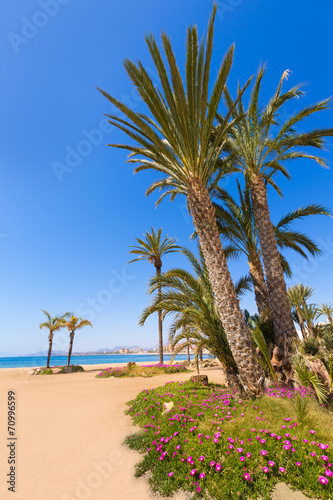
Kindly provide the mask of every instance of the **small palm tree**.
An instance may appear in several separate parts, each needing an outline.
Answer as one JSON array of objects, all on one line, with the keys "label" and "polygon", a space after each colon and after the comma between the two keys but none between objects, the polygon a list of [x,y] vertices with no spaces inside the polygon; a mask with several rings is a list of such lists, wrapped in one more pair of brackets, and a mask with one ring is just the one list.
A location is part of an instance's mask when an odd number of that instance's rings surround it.
[{"label": "small palm tree", "polygon": [[[333,135],[333,129],[316,129],[309,132],[302,132],[298,130],[298,126],[303,120],[317,112],[328,109],[331,100],[327,99],[304,108],[293,114],[282,123],[280,121],[282,108],[284,104],[302,96],[301,85],[297,85],[282,93],[283,82],[289,76],[289,71],[284,72],[279,82],[276,92],[267,104],[263,107],[260,97],[265,68],[261,67],[257,75],[246,110],[240,98],[237,111],[233,111],[233,118],[240,118],[231,131],[228,145],[236,162],[242,170],[249,182],[253,209],[259,236],[272,315],[278,347],[283,350],[286,343],[297,337],[289,305],[283,271],[275,237],[273,225],[271,221],[267,198],[267,185],[271,185],[281,194],[280,190],[272,178],[275,174],[280,173],[289,179],[290,176],[285,166],[285,162],[299,158],[314,160],[322,166],[326,166],[326,162],[320,157],[307,152],[305,148],[312,147],[322,150],[325,146],[324,138]],[[235,109],[235,103],[229,93],[225,90],[226,103],[230,111]],[[225,123],[222,117],[220,124]]]},{"label": "small palm tree", "polygon": [[298,284],[291,287],[289,287],[287,292],[290,305],[296,317],[295,318],[300,326],[303,339],[307,338],[307,332],[304,321],[305,321],[304,315],[302,312],[307,306],[306,301],[314,294],[314,290],[308,286],[304,286],[303,284]]},{"label": "small palm tree", "polygon": [[69,346],[68,359],[67,366],[70,366],[71,355],[72,355],[73,342],[76,330],[80,329],[83,327],[88,325],[92,327],[92,326],[91,322],[87,320],[82,320],[84,319],[76,317],[73,315],[71,315],[68,321],[65,322],[64,326],[68,328],[69,333],[70,337],[70,342]]},{"label": "small palm tree", "polygon": [[[261,392],[265,374],[255,359],[255,351],[241,311],[222,247],[216,221],[214,209],[208,188],[221,167],[221,156],[229,133],[240,117],[232,118],[233,108],[228,111],[213,140],[211,134],[216,115],[233,62],[234,46],[229,49],[218,72],[215,84],[210,85],[210,70],[213,46],[214,22],[218,6],[214,3],[213,14],[209,22],[207,38],[199,42],[197,26],[188,27],[185,77],[183,81],[169,37],[163,32],[162,40],[167,66],[153,36],[146,36],[146,41],[159,78],[159,84],[154,83],[141,62],[134,63],[128,59],[124,61],[125,69],[148,110],[149,115],[133,111],[103,90],[102,93],[126,118],[109,115],[109,122],[130,136],[131,144],[116,144],[112,145],[130,151],[128,162],[138,164],[134,171],[152,170],[162,175],[162,179],[154,183],[148,191],[159,189],[174,198],[171,188],[175,187],[185,195],[205,259],[220,317],[225,327],[231,349],[248,388],[255,394]],[[223,162],[224,172],[228,172],[228,164]],[[246,91],[247,83],[240,93]]]},{"label": "small palm tree", "polygon": [[[245,185],[243,190],[237,180],[239,202],[235,200],[231,195],[221,189],[215,188],[216,207],[216,214],[219,230],[223,239],[231,244],[227,249],[229,256],[237,257],[241,252],[245,255],[250,268],[250,274],[252,279],[255,297],[260,316],[270,310],[269,298],[261,261],[262,255],[257,228],[251,201],[249,181]],[[314,256],[321,253],[317,245],[307,235],[291,229],[290,225],[295,222],[311,215],[330,215],[329,211],[321,205],[308,205],[288,213],[279,220],[277,224],[273,227],[283,269],[288,278],[292,275],[289,264],[281,252],[286,249],[290,249],[307,258],[307,252]]]},{"label": "small palm tree", "polygon": [[66,323],[66,319],[72,314],[67,312],[61,316],[57,316],[53,318],[51,317],[50,313],[45,310],[41,310],[46,316],[48,320],[45,322],[40,324],[40,329],[45,328],[49,329],[49,335],[48,339],[49,341],[49,345],[47,361],[47,368],[49,368],[52,349],[54,333],[64,327]]},{"label": "small palm tree", "polygon": [[[174,319],[170,326],[169,335],[173,348],[177,346],[175,355],[185,347],[190,346],[195,349],[195,360],[199,359],[202,348],[206,348],[219,359],[225,370],[229,385],[239,387],[240,383],[237,366],[230,348],[225,331],[221,322],[215,302],[204,258],[201,251],[199,260],[189,249],[182,248],[182,252],[187,258],[192,268],[192,272],[179,268],[174,268],[150,280],[149,287],[150,295],[161,287],[161,294],[154,299],[151,305],[144,310],[140,319],[140,324],[143,325],[148,317],[156,311],[163,311],[163,317],[170,314],[174,315]],[[249,289],[249,279],[242,278],[236,285],[236,289],[239,296]]]},{"label": "small palm tree", "polygon": [[[150,233],[147,231],[143,239],[136,238],[138,245],[132,247],[133,249],[128,253],[138,255],[140,256],[129,262],[131,263],[140,260],[146,260],[155,266],[157,276],[161,275],[162,262],[162,258],[164,255],[178,251],[180,247],[176,245],[177,239],[166,236],[161,240],[162,231],[162,227],[156,232],[152,226]],[[158,311],[159,344],[159,362],[163,364],[163,328],[162,311]],[[158,292],[159,296],[161,292],[159,288]]]},{"label": "small palm tree", "polygon": [[314,323],[318,318],[320,316],[320,312],[318,307],[314,304],[305,304],[301,309],[301,313],[302,319],[306,322],[307,326],[308,334],[310,337],[314,337],[315,333],[315,327]]},{"label": "small palm tree", "polygon": [[332,323],[333,319],[333,305],[330,303],[322,303],[320,307],[320,311],[321,315],[326,315],[329,322],[330,323]]}]

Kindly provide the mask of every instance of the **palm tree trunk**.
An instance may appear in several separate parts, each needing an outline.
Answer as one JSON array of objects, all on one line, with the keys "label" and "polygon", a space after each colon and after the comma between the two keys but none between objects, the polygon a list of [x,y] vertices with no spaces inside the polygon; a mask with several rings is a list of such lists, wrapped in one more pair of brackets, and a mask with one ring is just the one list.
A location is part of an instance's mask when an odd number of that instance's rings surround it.
[{"label": "palm tree trunk", "polygon": [[189,363],[190,361],[190,347],[188,343],[187,345],[187,359]]},{"label": "palm tree trunk", "polygon": [[281,262],[276,243],[273,226],[270,217],[269,209],[267,201],[267,190],[263,180],[260,176],[253,174],[251,178],[251,196],[253,208],[258,230],[264,266],[274,328],[275,340],[276,345],[283,351],[288,344],[297,337],[291,313]]},{"label": "palm tree trunk", "polygon": [[70,362],[72,353],[73,342],[74,336],[74,332],[71,332],[70,335],[70,342],[69,346],[68,359],[67,366],[70,366]]},{"label": "palm tree trunk", "polygon": [[[159,339],[159,363],[163,364],[163,327],[162,312],[160,309],[158,312],[158,319]],[[161,267],[159,266],[155,266],[156,268],[156,273],[158,277],[161,275]],[[161,297],[161,288],[159,285],[158,290],[159,300]]]},{"label": "palm tree trunk", "polygon": [[298,320],[299,320],[300,327],[303,338],[304,340],[307,336],[307,334],[304,322],[304,320],[301,314],[300,308],[297,305],[295,308]]},{"label": "palm tree trunk", "polygon": [[45,367],[49,368],[51,355],[52,349],[53,338],[53,334],[50,333],[49,336],[49,345],[47,361],[47,366]]},{"label": "palm tree trunk", "polygon": [[247,329],[231,277],[228,269],[226,259],[223,251],[215,216],[215,211],[207,188],[198,182],[193,181],[188,187],[188,201],[190,210],[204,256],[208,271],[211,284],[219,314],[232,352],[239,371],[239,376],[244,388],[248,393],[257,394],[261,392],[261,384],[264,379],[264,373],[257,361],[254,347]]},{"label": "palm tree trunk", "polygon": [[264,314],[271,315],[270,310],[270,306],[268,293],[266,284],[264,274],[261,263],[258,256],[258,260],[249,261],[250,272],[252,280],[255,295],[255,299],[260,317]]},{"label": "palm tree trunk", "polygon": [[203,349],[200,349],[200,356],[199,354],[200,357],[199,358],[202,363],[203,359]]}]

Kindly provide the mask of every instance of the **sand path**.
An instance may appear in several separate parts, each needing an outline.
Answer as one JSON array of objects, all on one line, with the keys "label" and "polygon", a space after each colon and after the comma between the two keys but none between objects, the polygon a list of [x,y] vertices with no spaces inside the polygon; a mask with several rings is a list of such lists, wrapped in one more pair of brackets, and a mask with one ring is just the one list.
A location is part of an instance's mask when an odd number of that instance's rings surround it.
[{"label": "sand path", "polygon": [[[123,413],[127,401],[134,398],[138,392],[146,388],[152,388],[172,380],[185,380],[189,378],[189,374],[164,375],[151,378],[117,379],[96,379],[97,366],[86,366],[87,372],[63,375],[43,376],[29,376],[30,369],[25,368],[0,370],[0,499],[31,500],[144,500],[152,498],[145,480],[134,478],[134,466],[141,455],[128,449],[122,445],[124,437],[136,430],[131,424],[131,419]],[[7,440],[7,393],[9,389],[15,389],[17,401],[17,440],[16,445],[17,461],[16,465],[17,479],[15,494],[7,490],[6,475],[9,471]],[[222,383],[223,379],[221,369],[209,368],[201,371],[209,375],[210,380]],[[176,496],[174,500],[180,500],[181,496]]]}]

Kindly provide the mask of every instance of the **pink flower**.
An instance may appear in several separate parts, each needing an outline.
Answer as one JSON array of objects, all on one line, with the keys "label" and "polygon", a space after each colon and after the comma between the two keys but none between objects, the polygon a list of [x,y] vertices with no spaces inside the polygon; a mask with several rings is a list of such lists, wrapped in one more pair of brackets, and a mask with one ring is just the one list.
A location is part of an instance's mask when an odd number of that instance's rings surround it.
[{"label": "pink flower", "polygon": [[268,464],[271,468],[272,467],[275,465],[275,462],[271,461],[269,461]]},{"label": "pink flower", "polygon": [[280,467],[279,470],[281,473],[285,473],[285,469],[282,467]]},{"label": "pink flower", "polygon": [[319,478],[318,479],[321,484],[326,485],[328,483],[328,479],[327,478],[323,476],[319,476]]},{"label": "pink flower", "polygon": [[205,457],[204,456],[200,456],[199,459],[199,461],[203,461]]},{"label": "pink flower", "polygon": [[243,452],[243,448],[237,448],[237,450],[235,450],[239,453],[242,453]]},{"label": "pink flower", "polygon": [[[314,430],[310,430],[310,434],[315,434],[315,431]],[[322,477],[321,475],[320,477]],[[326,484],[325,482],[324,484]],[[325,478],[324,477],[324,479],[325,479]]]},{"label": "pink flower", "polygon": [[211,467],[215,466],[215,462],[213,461],[211,461],[210,464]]},{"label": "pink flower", "polygon": [[189,473],[193,476],[194,476],[196,472],[196,469],[194,469]]},{"label": "pink flower", "polygon": [[198,486],[196,489],[197,492],[199,493],[201,490],[202,489]]},{"label": "pink flower", "polygon": [[328,457],[323,455],[322,457],[321,455],[321,459],[324,461],[328,461]]},{"label": "pink flower", "polygon": [[200,474],[199,473],[199,478],[202,479],[205,477],[205,473],[204,472]]},{"label": "pink flower", "polygon": [[263,467],[263,471],[264,473],[268,473],[269,471],[270,470],[266,467]]},{"label": "pink flower", "polygon": [[245,457],[243,456],[241,456],[240,459],[241,462],[244,462],[245,461]]},{"label": "pink flower", "polygon": [[173,472],[169,472],[168,475],[170,477],[174,476],[173,475]]},{"label": "pink flower", "polygon": [[263,456],[266,456],[267,455],[267,451],[265,450],[261,450],[260,454]]},{"label": "pink flower", "polygon": [[316,455],[316,453],[313,452],[309,454],[312,456],[313,457],[317,456]]},{"label": "pink flower", "polygon": [[300,462],[296,462],[296,464],[299,468],[301,465],[301,463]]},{"label": "pink flower", "polygon": [[222,467],[221,468],[221,464],[216,464],[216,468],[215,466],[216,471],[220,471]]},{"label": "pink flower", "polygon": [[265,439],[261,439],[260,442],[261,444],[265,444],[266,442],[266,440]]},{"label": "pink flower", "polygon": [[228,449],[231,449],[229,450],[233,449],[233,445],[231,443],[228,447]]},{"label": "pink flower", "polygon": [[251,453],[249,451],[246,455],[247,458],[250,458],[251,457]]},{"label": "pink flower", "polygon": [[246,480],[250,480],[250,475],[247,473],[246,472],[243,476],[244,479]]}]

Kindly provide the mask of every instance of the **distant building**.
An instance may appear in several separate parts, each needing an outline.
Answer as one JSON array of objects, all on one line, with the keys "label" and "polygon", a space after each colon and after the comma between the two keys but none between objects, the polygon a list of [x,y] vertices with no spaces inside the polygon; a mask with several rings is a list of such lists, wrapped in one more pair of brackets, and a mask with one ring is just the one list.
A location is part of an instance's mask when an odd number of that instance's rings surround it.
[{"label": "distant building", "polygon": [[136,353],[140,353],[142,352],[142,348],[141,347],[138,347],[131,349],[131,352]]},{"label": "distant building", "polygon": [[129,353],[129,349],[125,348],[126,349],[121,349],[120,348],[119,353],[124,354]]}]

